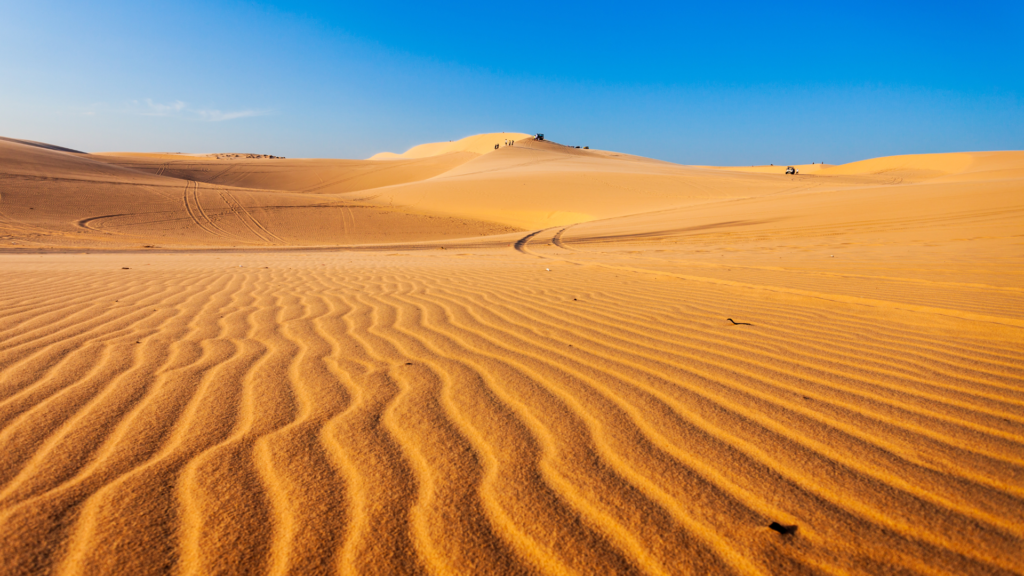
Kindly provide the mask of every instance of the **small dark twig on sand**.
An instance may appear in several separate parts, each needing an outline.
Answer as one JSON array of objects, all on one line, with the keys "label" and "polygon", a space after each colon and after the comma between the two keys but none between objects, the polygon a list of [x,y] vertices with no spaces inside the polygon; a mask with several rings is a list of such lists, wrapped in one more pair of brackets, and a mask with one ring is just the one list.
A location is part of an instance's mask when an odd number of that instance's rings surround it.
[{"label": "small dark twig on sand", "polygon": [[752,324],[743,322],[737,322],[730,318],[726,319],[731,322],[734,325],[745,325],[752,326]]},{"label": "small dark twig on sand", "polygon": [[796,532],[798,527],[795,525],[782,525],[776,522],[772,522],[769,526],[769,528],[783,535],[790,535]]}]

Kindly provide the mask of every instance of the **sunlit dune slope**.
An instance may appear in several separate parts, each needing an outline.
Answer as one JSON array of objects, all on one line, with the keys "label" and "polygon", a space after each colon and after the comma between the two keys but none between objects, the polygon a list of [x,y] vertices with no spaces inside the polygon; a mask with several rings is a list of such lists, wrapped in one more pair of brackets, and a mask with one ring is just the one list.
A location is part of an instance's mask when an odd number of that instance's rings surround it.
[{"label": "sunlit dune slope", "polygon": [[[929,155],[909,163],[906,158],[885,159],[844,168],[853,175],[894,167],[902,174],[920,179],[925,170],[941,174],[915,184],[891,184],[837,188],[821,187],[770,196],[736,199],[555,228],[536,237],[572,249],[573,262],[586,263],[588,251],[624,251],[618,258],[629,267],[637,264],[627,251],[661,246],[686,263],[686,267],[660,262],[654,268],[668,274],[697,275],[732,285],[772,285],[788,293],[833,298],[878,307],[880,299],[910,309],[919,306],[941,310],[943,314],[974,318],[984,310],[998,310],[999,321],[1024,326],[1024,243],[1021,230],[1024,219],[1024,152]],[[885,170],[886,179],[895,172]]]},{"label": "sunlit dune slope", "polygon": [[173,177],[147,166],[103,161],[108,157],[68,153],[11,141],[0,141],[0,241],[8,248],[83,247],[106,248],[152,246],[242,246],[352,244],[432,240],[508,232],[516,228],[487,222],[425,214],[412,210],[347,201],[327,194],[295,193],[203,183],[195,179]]},{"label": "sunlit dune slope", "polygon": [[352,194],[350,198],[408,206],[433,212],[494,221],[529,229],[568,224],[617,216],[683,207],[711,200],[787,193],[810,188],[850,185],[864,180],[838,177],[826,180],[770,174],[685,166],[606,151],[578,149],[527,139],[476,158],[430,180],[369,190]]},{"label": "sunlit dune slope", "polygon": [[727,167],[729,166],[702,166],[704,167],[730,171],[769,174],[785,174],[786,169],[791,166],[798,170],[801,175],[818,173],[822,169],[833,165],[819,164],[794,164],[792,165],[744,166]]},{"label": "sunlit dune slope", "polygon": [[1019,179],[1024,171],[1024,155],[1019,151],[995,151],[993,152],[979,152],[908,155],[877,158],[831,167],[822,171],[822,175],[878,175],[887,176],[907,183],[927,180],[950,181],[1001,179]]},{"label": "sunlit dune slope", "polygon": [[[878,280],[871,299],[850,300],[811,274],[791,274],[802,293],[750,277],[729,281],[664,249],[687,250],[687,243],[626,250],[525,235],[515,247],[442,251],[137,253],[88,255],[0,255],[0,489],[0,572],[6,575],[107,573],[500,574],[1016,574],[1024,569],[1019,551],[1024,540],[1024,357],[1019,326],[1006,325],[1007,294],[974,301],[976,318],[952,315],[939,306],[964,294],[963,287]],[[928,308],[891,300],[899,294],[927,299]],[[739,265],[725,240],[721,265]],[[965,282],[972,268],[945,265]]]},{"label": "sunlit dune slope", "polygon": [[365,160],[271,159],[218,159],[209,155],[193,156],[134,153],[107,153],[94,156],[108,163],[181,179],[187,179],[214,185],[320,194],[341,193],[423,180],[439,175],[478,156],[470,152],[454,152],[441,155],[410,159],[401,159],[385,163]]},{"label": "sunlit dune slope", "polygon": [[40,142],[20,139],[16,139],[4,137],[0,137],[0,141],[4,141],[19,144],[32,146],[50,150],[79,154],[86,154],[83,152],[68,148]]},{"label": "sunlit dune slope", "polygon": [[[574,227],[570,234],[593,241],[662,238],[687,236],[689,240],[729,237],[733,244],[746,239],[757,244],[770,237],[783,249],[811,250],[813,246],[880,247],[926,246],[933,241],[952,242],[947,248],[967,252],[979,243],[999,239],[1010,247],[1017,235],[1024,202],[1020,192],[1024,179],[1024,152],[986,152],[882,158],[823,169],[816,177],[790,177],[792,181],[810,182],[814,184],[775,195],[763,195],[720,202],[713,201],[680,209],[605,220]],[[857,176],[873,178],[858,185]],[[908,186],[903,178],[916,181]]]},{"label": "sunlit dune slope", "polygon": [[[671,234],[677,230],[738,221],[749,231],[775,231],[768,222],[816,222],[815,232],[861,218],[895,222],[898,214],[952,214],[979,192],[965,183],[986,181],[994,193],[981,194],[977,204],[995,210],[1011,209],[1013,188],[1020,180],[1020,152],[963,153],[879,158],[840,166],[817,166],[794,177],[779,173],[784,168],[685,166],[607,151],[578,149],[511,133],[518,138],[515,147],[479,148],[495,134],[473,136],[453,143],[432,144],[402,158],[386,161],[217,158],[182,154],[87,154],[62,152],[60,147],[9,140],[0,141],[0,175],[8,182],[0,194],[0,216],[10,240],[33,246],[145,244],[204,245],[309,245],[423,241],[494,234],[634,216],[620,224],[601,224],[613,239]],[[891,186],[918,183],[932,187],[897,189]]]},{"label": "sunlit dune slope", "polygon": [[70,183],[76,182],[105,181],[117,180],[126,182],[157,183],[170,181],[139,170],[110,164],[86,154],[64,151],[59,147],[46,144],[8,139],[0,139],[0,174],[6,177],[20,177],[25,179],[62,181]]},{"label": "sunlit dune slope", "polygon": [[[683,208],[591,223],[574,227],[572,235],[586,234],[596,242],[606,233],[622,241],[631,233],[640,238],[649,233],[697,236],[726,233],[736,239],[748,235],[761,241],[767,233],[781,242],[800,238],[821,243],[831,237],[870,243],[872,236],[882,243],[906,241],[921,245],[932,239],[965,240],[999,236],[1008,239],[1014,236],[1024,204],[1020,191],[1024,180],[1024,152],[984,152],[890,157],[825,168],[813,177],[790,176],[786,181],[806,183],[779,194],[762,194],[725,201],[711,201]],[[623,232],[625,236],[614,235],[615,230]]]},{"label": "sunlit dune slope", "polygon": [[504,146],[507,139],[517,142],[532,137],[525,133],[502,132],[475,135],[449,142],[430,143],[418,145],[401,154],[386,152],[379,153],[372,156],[370,160],[386,160],[418,158],[423,158],[454,153],[470,153],[480,155],[494,151],[496,146]]},{"label": "sunlit dune slope", "polygon": [[1024,151],[883,157],[791,176],[769,171],[688,166],[522,138],[513,146],[382,161],[221,159],[184,155],[85,155],[38,143],[0,140],[0,574],[7,576],[115,574],[693,574],[1024,575],[1024,162]]}]

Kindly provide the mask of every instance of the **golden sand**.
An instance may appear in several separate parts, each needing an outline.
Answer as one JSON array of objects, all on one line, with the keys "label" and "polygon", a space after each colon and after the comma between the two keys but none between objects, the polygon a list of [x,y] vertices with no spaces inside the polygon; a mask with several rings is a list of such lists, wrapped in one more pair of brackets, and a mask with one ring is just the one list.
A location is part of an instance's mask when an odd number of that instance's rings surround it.
[{"label": "golden sand", "polygon": [[900,156],[806,170],[693,167],[521,138],[506,148],[501,133],[417,148],[387,160],[305,160],[153,154],[80,154],[0,139],[0,574],[625,574],[1020,574],[1024,566],[1024,152]]}]

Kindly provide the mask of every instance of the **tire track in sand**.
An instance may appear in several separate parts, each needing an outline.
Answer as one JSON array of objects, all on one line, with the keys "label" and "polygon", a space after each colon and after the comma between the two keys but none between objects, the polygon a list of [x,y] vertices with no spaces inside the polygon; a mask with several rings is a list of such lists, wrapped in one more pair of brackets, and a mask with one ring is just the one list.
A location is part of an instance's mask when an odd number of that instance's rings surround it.
[{"label": "tire track in sand", "polygon": [[[198,189],[199,187],[198,182],[193,180],[187,180],[183,196],[184,207],[191,221],[206,233],[234,242],[240,239],[228,233],[218,226],[209,216],[202,207],[199,201]],[[191,202],[190,199],[190,187],[191,189]]]},{"label": "tire track in sand", "polygon": [[261,240],[267,243],[274,243],[287,244],[284,240],[270,231],[243,206],[233,194],[226,190],[220,192],[220,196],[242,223],[256,236]]}]

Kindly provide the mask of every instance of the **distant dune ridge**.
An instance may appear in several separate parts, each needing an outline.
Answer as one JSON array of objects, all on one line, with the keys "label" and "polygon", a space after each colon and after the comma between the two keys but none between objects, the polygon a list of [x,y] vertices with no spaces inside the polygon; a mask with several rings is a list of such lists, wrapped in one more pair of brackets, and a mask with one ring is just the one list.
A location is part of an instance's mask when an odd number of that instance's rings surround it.
[{"label": "distant dune ridge", "polygon": [[516,133],[490,133],[352,161],[272,158],[270,154],[83,153],[38,142],[0,138],[0,574],[1024,574],[1024,151],[893,156],[837,165],[730,167],[685,166],[607,151],[578,149]]},{"label": "distant dune ridge", "polygon": [[457,153],[469,153],[479,155],[486,154],[502,146],[513,146],[517,140],[522,143],[528,139],[532,139],[531,135],[523,133],[503,132],[476,135],[449,142],[430,143],[418,145],[401,154],[386,152],[376,154],[369,159],[373,160],[408,159],[429,157]]}]

